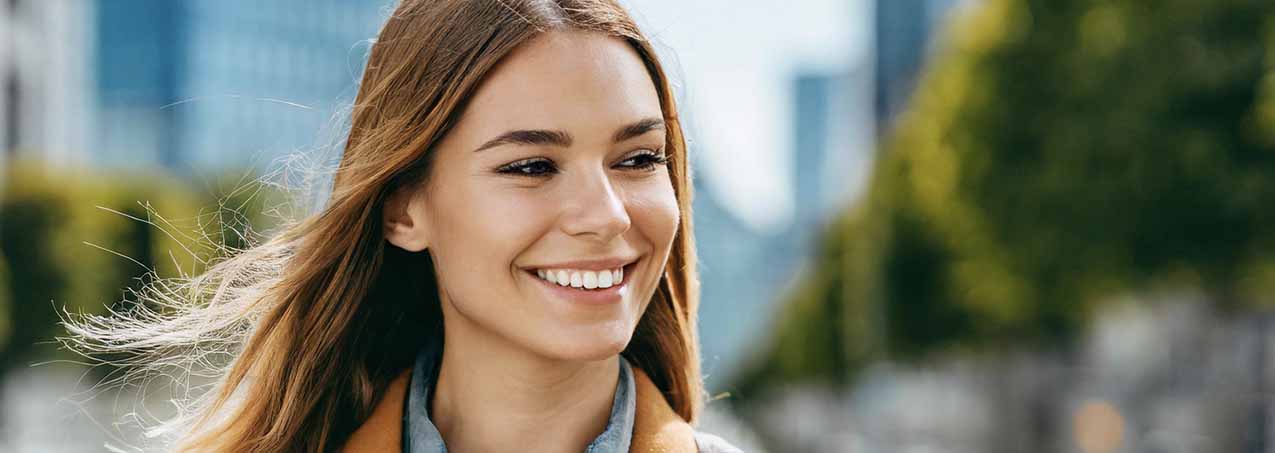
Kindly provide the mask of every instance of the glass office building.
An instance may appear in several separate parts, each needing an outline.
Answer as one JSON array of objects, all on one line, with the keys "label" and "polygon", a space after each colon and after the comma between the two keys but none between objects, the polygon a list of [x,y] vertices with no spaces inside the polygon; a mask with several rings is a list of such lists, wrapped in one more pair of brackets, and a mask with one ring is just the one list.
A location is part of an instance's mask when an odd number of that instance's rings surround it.
[{"label": "glass office building", "polygon": [[175,2],[164,0],[113,0],[96,8],[96,56],[99,130],[102,162],[123,166],[133,166],[150,161],[178,172],[243,166],[246,161],[259,168],[280,155],[329,143],[322,131],[334,122],[334,114],[352,102],[370,43],[388,11],[388,2],[357,2],[334,0],[227,0],[215,2]]}]

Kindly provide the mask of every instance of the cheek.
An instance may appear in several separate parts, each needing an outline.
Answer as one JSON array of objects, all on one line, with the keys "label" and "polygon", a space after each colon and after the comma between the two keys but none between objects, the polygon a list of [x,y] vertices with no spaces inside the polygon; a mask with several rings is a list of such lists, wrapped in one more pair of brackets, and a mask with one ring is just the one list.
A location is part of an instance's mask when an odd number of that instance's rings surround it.
[{"label": "cheek", "polygon": [[497,275],[508,276],[514,258],[541,237],[552,221],[550,206],[544,206],[548,201],[537,197],[521,196],[516,192],[479,187],[461,187],[453,184],[452,189],[436,195],[439,199],[431,210],[429,217],[432,221],[437,252],[446,267],[459,268],[487,280]]},{"label": "cheek", "polygon": [[647,240],[651,241],[655,252],[664,255],[670,247],[680,221],[680,213],[677,200],[671,184],[666,182],[661,184],[651,184],[630,193],[631,199],[629,203],[633,223]]}]

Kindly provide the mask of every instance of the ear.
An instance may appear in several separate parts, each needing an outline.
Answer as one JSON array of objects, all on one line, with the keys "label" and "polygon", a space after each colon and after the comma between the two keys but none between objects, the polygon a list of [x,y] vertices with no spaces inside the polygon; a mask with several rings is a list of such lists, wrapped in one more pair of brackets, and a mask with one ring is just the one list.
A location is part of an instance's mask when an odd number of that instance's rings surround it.
[{"label": "ear", "polygon": [[428,247],[429,237],[424,206],[417,186],[407,185],[394,191],[385,201],[383,209],[383,233],[387,241],[393,245],[410,252],[419,252]]}]

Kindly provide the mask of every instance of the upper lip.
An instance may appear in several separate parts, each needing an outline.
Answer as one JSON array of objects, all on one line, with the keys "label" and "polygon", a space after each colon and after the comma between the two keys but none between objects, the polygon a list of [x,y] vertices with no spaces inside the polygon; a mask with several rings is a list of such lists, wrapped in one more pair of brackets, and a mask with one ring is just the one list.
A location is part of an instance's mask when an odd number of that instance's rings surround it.
[{"label": "upper lip", "polygon": [[637,261],[639,257],[627,258],[610,258],[579,260],[532,266],[529,269],[565,269],[588,270],[600,271],[620,268],[629,264]]}]

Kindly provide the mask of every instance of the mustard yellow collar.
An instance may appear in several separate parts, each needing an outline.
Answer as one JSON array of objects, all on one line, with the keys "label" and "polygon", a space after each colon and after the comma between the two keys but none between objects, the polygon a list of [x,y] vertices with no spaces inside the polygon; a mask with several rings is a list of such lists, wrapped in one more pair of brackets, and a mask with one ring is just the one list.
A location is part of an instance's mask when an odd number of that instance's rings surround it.
[{"label": "mustard yellow collar", "polygon": [[[630,451],[634,453],[695,453],[697,449],[692,427],[673,411],[655,384],[638,368],[634,366],[633,371],[636,388],[637,405]],[[351,436],[342,450],[343,453],[401,453],[402,410],[410,377],[410,368],[394,380],[369,417]]]}]

